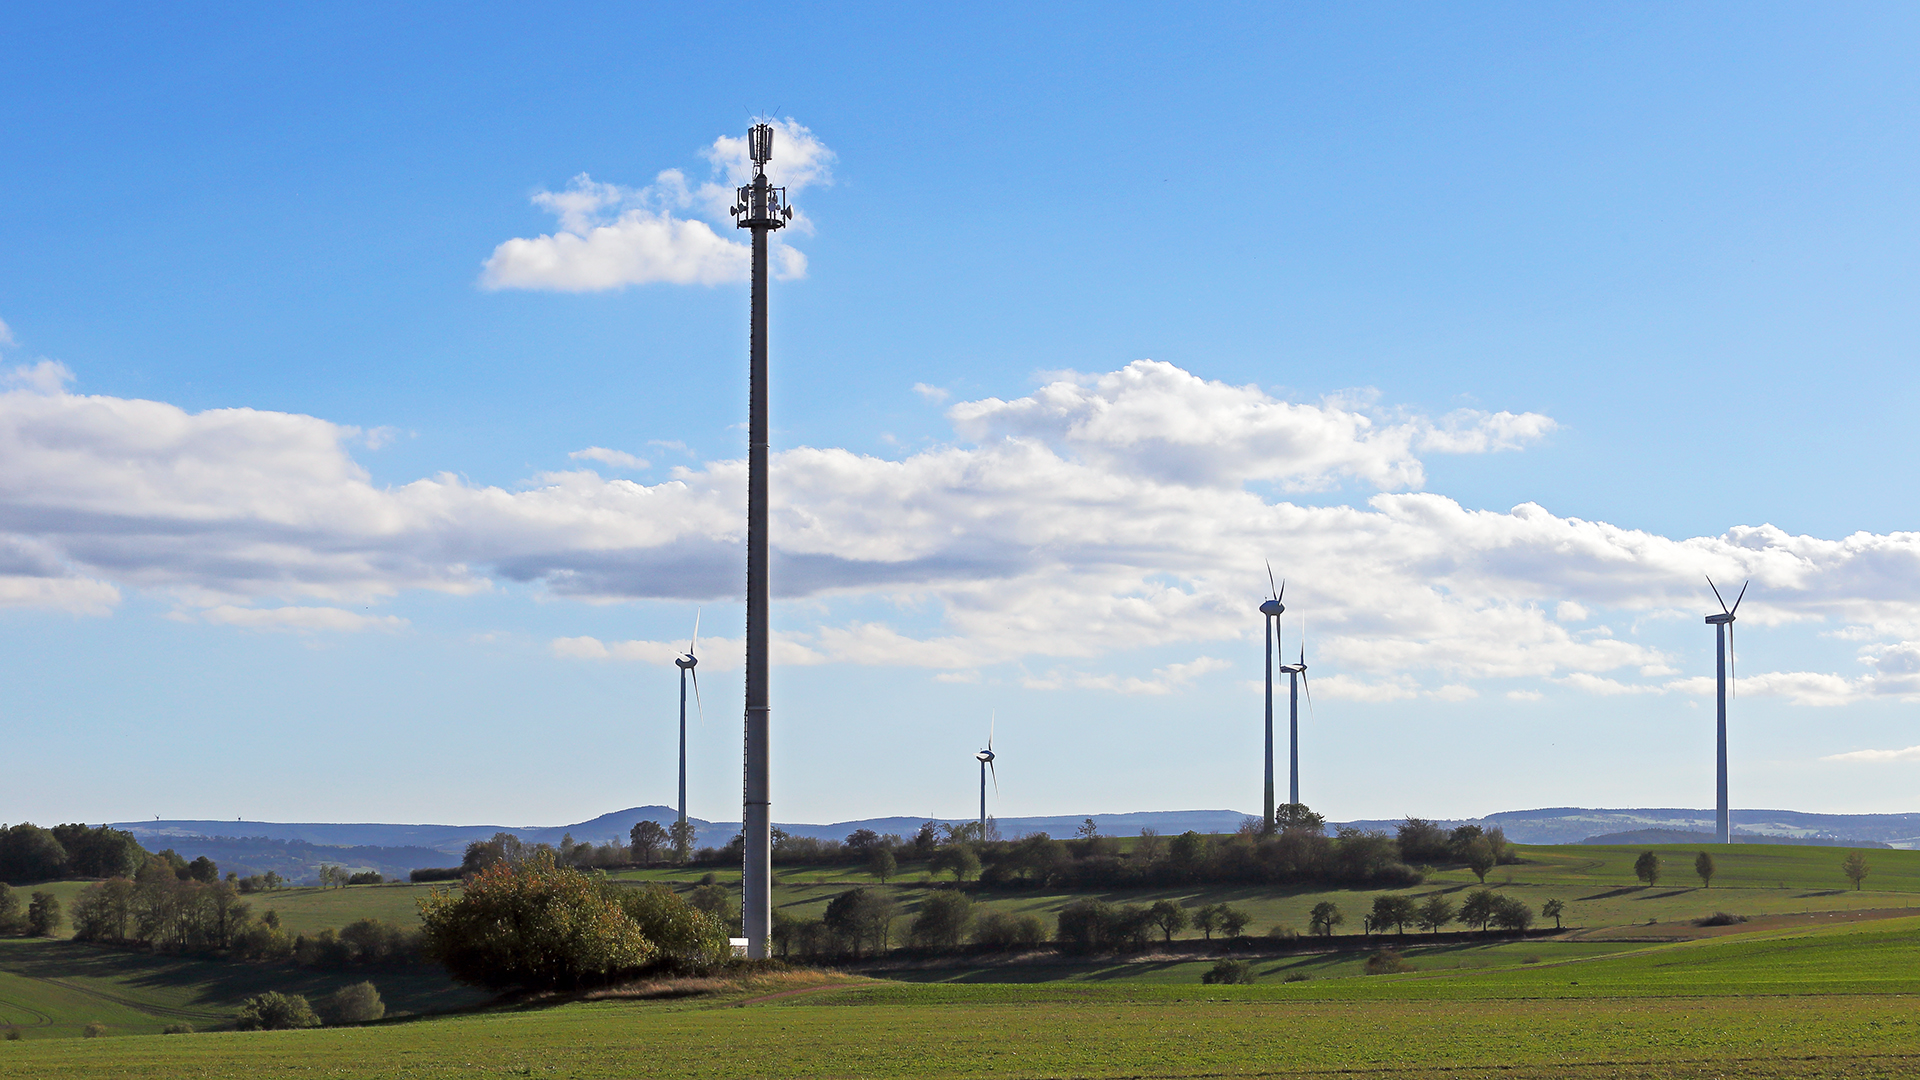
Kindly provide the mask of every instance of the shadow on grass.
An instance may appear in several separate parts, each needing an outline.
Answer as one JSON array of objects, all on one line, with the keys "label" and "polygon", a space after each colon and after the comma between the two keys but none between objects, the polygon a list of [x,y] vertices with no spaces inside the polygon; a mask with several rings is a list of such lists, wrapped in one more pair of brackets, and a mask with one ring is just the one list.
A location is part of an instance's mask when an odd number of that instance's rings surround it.
[{"label": "shadow on grass", "polygon": [[1640,891],[1646,886],[1625,886],[1602,892],[1576,898],[1576,902],[1581,902],[1616,898]]},{"label": "shadow on grass", "polygon": [[1687,894],[1696,890],[1690,887],[1682,887],[1659,893],[1648,893],[1634,898],[1640,901],[1668,898]]},{"label": "shadow on grass", "polygon": [[1796,894],[1796,898],[1809,898],[1826,897],[1840,895],[1844,895],[1853,890],[1839,889],[1830,889],[1832,890],[1812,891]]}]

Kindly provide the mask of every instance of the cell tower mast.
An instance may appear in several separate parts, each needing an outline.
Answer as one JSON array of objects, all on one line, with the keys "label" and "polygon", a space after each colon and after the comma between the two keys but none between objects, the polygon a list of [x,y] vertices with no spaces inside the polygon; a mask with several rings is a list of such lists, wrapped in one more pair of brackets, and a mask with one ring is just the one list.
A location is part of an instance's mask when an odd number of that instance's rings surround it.
[{"label": "cell tower mast", "polygon": [[744,849],[742,909],[749,958],[767,959],[771,922],[771,828],[769,770],[769,509],[768,236],[793,217],[782,187],[771,186],[764,170],[772,155],[774,127],[758,122],[748,131],[748,149],[754,172],[751,183],[738,188],[732,212],[738,226],[752,232],[752,279],[750,333],[750,391],[743,815]]}]

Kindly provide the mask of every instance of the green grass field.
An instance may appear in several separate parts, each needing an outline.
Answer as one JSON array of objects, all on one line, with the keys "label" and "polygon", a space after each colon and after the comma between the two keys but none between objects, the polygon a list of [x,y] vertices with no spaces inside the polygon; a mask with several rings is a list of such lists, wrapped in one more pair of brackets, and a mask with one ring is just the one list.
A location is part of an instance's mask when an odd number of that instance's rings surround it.
[{"label": "green grass field", "polygon": [[1920,1071],[1920,918],[1655,946],[1584,957],[1565,952],[1528,964],[1223,988],[1136,981],[920,985],[869,981],[813,988],[772,982],[698,996],[508,1008],[340,1030],[24,1042],[0,1045],[0,1078],[345,1076],[375,1078],[478,1076],[623,1077],[1083,1077],[1316,1076],[1379,1072],[1399,1077],[1903,1077]]}]

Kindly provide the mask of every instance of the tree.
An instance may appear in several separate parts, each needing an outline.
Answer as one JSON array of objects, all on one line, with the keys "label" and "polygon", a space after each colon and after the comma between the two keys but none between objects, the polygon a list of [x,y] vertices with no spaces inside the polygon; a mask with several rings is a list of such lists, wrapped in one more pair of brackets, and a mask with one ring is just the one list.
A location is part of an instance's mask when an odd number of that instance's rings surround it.
[{"label": "tree", "polygon": [[892,851],[884,846],[874,846],[868,858],[868,869],[883,885],[897,870],[897,861]]},{"label": "tree", "polygon": [[23,918],[18,897],[14,895],[13,890],[5,882],[0,882],[0,934],[15,933],[23,926]]},{"label": "tree", "polygon": [[934,873],[949,872],[954,873],[956,884],[978,875],[980,868],[979,858],[968,844],[958,843],[945,846],[936,851],[929,861],[929,870]]},{"label": "tree", "polygon": [[738,909],[733,902],[727,888],[717,882],[705,882],[696,888],[688,898],[688,902],[692,907],[709,915],[727,925],[737,924],[740,918]]},{"label": "tree", "polygon": [[1372,924],[1376,929],[1384,930],[1389,925],[1394,926],[1397,933],[1404,933],[1404,925],[1415,918],[1414,904],[1408,897],[1398,894],[1383,894],[1375,898],[1370,916]]},{"label": "tree", "polygon": [[32,894],[27,910],[27,930],[30,935],[44,937],[53,935],[61,920],[61,904],[54,894],[42,891],[37,891]]},{"label": "tree", "polygon": [[1150,827],[1144,827],[1140,830],[1139,838],[1134,847],[1133,855],[1143,862],[1150,863],[1161,857],[1165,844],[1158,831]]},{"label": "tree", "polygon": [[244,1000],[236,1019],[236,1027],[240,1030],[281,1030],[317,1027],[321,1022],[305,996],[268,992]]},{"label": "tree", "polygon": [[1154,902],[1149,909],[1149,917],[1152,923],[1162,931],[1165,941],[1170,942],[1173,933],[1187,928],[1190,922],[1188,911],[1178,903],[1167,898]]},{"label": "tree", "polygon": [[1636,860],[1634,867],[1637,877],[1647,885],[1651,886],[1657,884],[1661,869],[1661,862],[1657,855],[1650,850],[1641,854]]},{"label": "tree", "polygon": [[630,831],[630,847],[634,861],[643,865],[652,863],[656,857],[672,840],[668,831],[655,821],[647,820],[634,824]]},{"label": "tree", "polygon": [[1469,925],[1476,925],[1484,932],[1494,913],[1497,896],[1491,890],[1479,889],[1470,893],[1461,905],[1460,920]]},{"label": "tree", "polygon": [[1201,975],[1202,984],[1252,984],[1255,980],[1251,965],[1244,960],[1220,960],[1211,969]]},{"label": "tree", "polygon": [[1319,901],[1310,912],[1310,932],[1325,936],[1331,936],[1337,926],[1345,920],[1337,905],[1330,901]]},{"label": "tree", "polygon": [[1202,932],[1205,939],[1210,941],[1212,933],[1219,925],[1219,908],[1215,905],[1203,905],[1194,912],[1191,919],[1192,926]]},{"label": "tree", "polygon": [[1705,851],[1701,851],[1697,854],[1694,864],[1695,872],[1700,878],[1704,887],[1710,887],[1711,880],[1716,871],[1715,863],[1711,855]]},{"label": "tree", "polygon": [[560,867],[550,851],[543,851],[517,867],[501,860],[468,880],[460,896],[439,888],[421,904],[423,952],[444,964],[455,979],[490,988],[568,988],[601,981],[642,969],[660,950],[622,908],[616,886],[573,869]]},{"label": "tree", "polygon": [[1861,890],[1863,881],[1869,872],[1868,861],[1864,853],[1852,850],[1843,862],[1842,867],[1847,878],[1853,882],[1857,891]]},{"label": "tree", "polygon": [[693,852],[696,828],[691,821],[676,821],[668,829],[671,850],[675,861],[683,863],[690,859]]},{"label": "tree", "polygon": [[1456,912],[1455,906],[1447,896],[1439,891],[1428,895],[1417,908],[1418,926],[1430,932],[1434,932],[1454,920]]},{"label": "tree", "polygon": [[1323,833],[1325,828],[1325,816],[1312,811],[1305,803],[1285,803],[1275,808],[1275,825],[1280,830],[1302,830],[1314,833]]},{"label": "tree", "polygon": [[1496,865],[1497,857],[1491,841],[1485,835],[1475,835],[1462,846],[1463,861],[1476,876],[1481,884],[1484,884],[1486,874]]},{"label": "tree", "polygon": [[67,860],[66,851],[51,831],[29,823],[22,823],[0,830],[0,880],[16,884],[53,880],[61,877]]},{"label": "tree", "polygon": [[1561,928],[1561,919],[1564,912],[1564,903],[1558,898],[1553,898],[1548,900],[1542,905],[1541,914],[1543,918],[1552,918],[1555,922],[1557,931]]},{"label": "tree", "polygon": [[1172,839],[1169,844],[1169,858],[1174,867],[1183,874],[1190,874],[1205,862],[1207,855],[1207,842],[1205,837],[1195,831],[1189,830]]},{"label": "tree", "polygon": [[1113,930],[1118,914],[1111,904],[1095,899],[1083,899],[1066,904],[1058,913],[1056,939],[1067,952],[1096,952],[1113,946]]},{"label": "tree", "polygon": [[1251,919],[1246,912],[1222,903],[1219,917],[1222,930],[1231,938],[1240,938]]},{"label": "tree", "polygon": [[841,894],[829,902],[823,915],[823,921],[849,951],[858,957],[868,949],[883,951],[889,943],[891,924],[897,909],[891,898],[881,890],[859,887]]},{"label": "tree", "polygon": [[219,873],[217,865],[213,860],[203,854],[191,861],[188,865],[188,874],[190,879],[202,883],[211,883],[219,880]]},{"label": "tree", "polygon": [[373,983],[364,981],[359,983],[341,987],[325,1000],[324,1011],[328,1021],[337,1025],[369,1022],[383,1018],[386,1010],[382,999]]},{"label": "tree", "polygon": [[1516,932],[1525,932],[1531,925],[1534,917],[1531,907],[1515,897],[1501,895],[1495,898],[1491,915],[1491,921],[1503,929]]},{"label": "tree", "polygon": [[1100,835],[1097,825],[1091,817],[1083,819],[1083,823],[1076,829],[1076,838],[1083,840],[1090,841],[1098,839]]},{"label": "tree", "polygon": [[971,919],[972,902],[963,892],[951,889],[940,889],[927,896],[909,928],[909,939],[920,947],[952,950],[957,947]]}]

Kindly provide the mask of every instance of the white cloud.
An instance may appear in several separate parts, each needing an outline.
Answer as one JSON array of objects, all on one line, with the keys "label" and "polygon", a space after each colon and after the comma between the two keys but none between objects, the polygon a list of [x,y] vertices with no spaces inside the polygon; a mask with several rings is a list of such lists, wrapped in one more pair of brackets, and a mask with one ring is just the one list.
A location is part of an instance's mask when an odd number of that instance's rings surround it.
[{"label": "white cloud", "polygon": [[[1267,552],[1290,579],[1289,607],[1312,618],[1316,694],[1372,701],[1464,694],[1476,679],[1556,678],[1587,693],[1712,693],[1710,678],[1632,684],[1621,673],[1665,679],[1676,660],[1652,645],[1567,624],[1572,605],[1655,618],[1702,609],[1700,575],[1754,580],[1741,620],[1824,620],[1874,631],[1859,678],[1807,673],[1743,675],[1740,690],[1809,704],[1920,694],[1920,645],[1896,635],[1920,622],[1920,533],[1802,537],[1765,525],[1683,540],[1555,514],[1532,503],[1504,512],[1467,509],[1439,494],[1383,490],[1360,505],[1307,506],[1269,499],[1228,474],[1306,487],[1344,476],[1390,486],[1420,475],[1418,416],[1379,422],[1346,404],[1293,405],[1156,364],[1137,364],[1105,376],[1057,380],[1028,397],[953,405],[965,441],[887,459],[834,448],[797,447],[774,457],[775,585],[783,599],[814,598],[806,621],[776,643],[782,663],[840,662],[970,672],[1008,662],[1067,664],[1039,680],[1149,694],[1198,676],[1177,665],[1126,678],[1081,670],[1083,662],[1128,649],[1256,648]],[[0,391],[0,602],[105,611],[126,587],[169,596],[188,606],[264,611],[277,604],[362,604],[413,589],[469,594],[508,580],[586,602],[736,597],[743,549],[744,462],[717,461],[683,467],[656,485],[581,470],[542,474],[512,491],[442,475],[377,487],[349,453],[358,430],[312,417],[239,408],[190,413],[169,404],[53,391]],[[680,643],[599,643],[610,658],[670,658]],[[891,604],[900,616],[836,617],[841,598]],[[1234,466],[1224,473],[1204,462],[1208,441]]]},{"label": "white cloud", "polygon": [[409,620],[395,616],[368,616],[336,608],[291,606],[272,608],[252,608],[229,605],[220,605],[197,612],[200,620],[210,623],[260,630],[303,631],[321,630],[343,632],[354,632],[371,630],[394,631],[409,627]]},{"label": "white cloud", "polygon": [[17,343],[11,329],[4,320],[0,320],[0,346],[12,346]]},{"label": "white cloud", "polygon": [[626,452],[600,447],[591,447],[568,454],[571,459],[598,461],[621,469],[632,470],[640,470],[649,467],[648,461]]},{"label": "white cloud", "polygon": [[1545,695],[1539,691],[1519,689],[1507,690],[1506,697],[1511,700],[1521,702],[1536,702],[1544,700]]},{"label": "white cloud", "polygon": [[1563,601],[1555,606],[1555,620],[1564,623],[1574,623],[1586,621],[1590,616],[1589,609],[1578,603],[1571,601]]},{"label": "white cloud", "polygon": [[55,360],[43,359],[31,365],[16,366],[3,377],[6,385],[24,387],[41,394],[59,394],[74,378],[74,374],[63,364]]},{"label": "white cloud", "polygon": [[1236,487],[1253,480],[1276,481],[1286,490],[1320,490],[1353,478],[1387,491],[1422,486],[1425,475],[1415,449],[1452,453],[1477,453],[1510,448],[1553,429],[1553,421],[1543,416],[1458,412],[1438,426],[1424,418],[1377,415],[1333,401],[1319,405],[1293,403],[1271,397],[1259,388],[1204,380],[1168,363],[1140,360],[1119,371],[1096,376],[1067,373],[1027,397],[1009,401],[993,398],[954,405],[947,414],[962,434],[977,441],[1000,439],[1033,440],[1108,471],[1148,477],[1170,484]]},{"label": "white cloud", "polygon": [[1819,760],[1837,762],[1891,762],[1920,761],[1920,746],[1914,746],[1902,749],[1868,749],[1824,756]]},{"label": "white cloud", "polygon": [[944,403],[950,395],[948,390],[923,383],[915,383],[912,387],[913,391],[929,402],[936,404]]},{"label": "white cloud", "polygon": [[[714,285],[745,281],[750,273],[750,244],[731,238],[737,229],[727,209],[751,174],[743,137],[722,136],[702,152],[712,166],[714,179],[693,188],[679,169],[661,171],[650,186],[633,188],[596,181],[582,172],[561,192],[537,191],[531,202],[557,217],[557,231],[530,238],[512,238],[498,245],[484,265],[481,280],[483,288],[584,292],[655,283]],[[776,122],[774,157],[766,172],[774,184],[786,186],[789,199],[811,186],[830,184],[834,154],[802,125],[790,120]],[[788,280],[806,276],[806,255],[782,241],[776,233],[769,252],[775,276]],[[798,209],[787,229],[811,233],[810,220]]]}]

